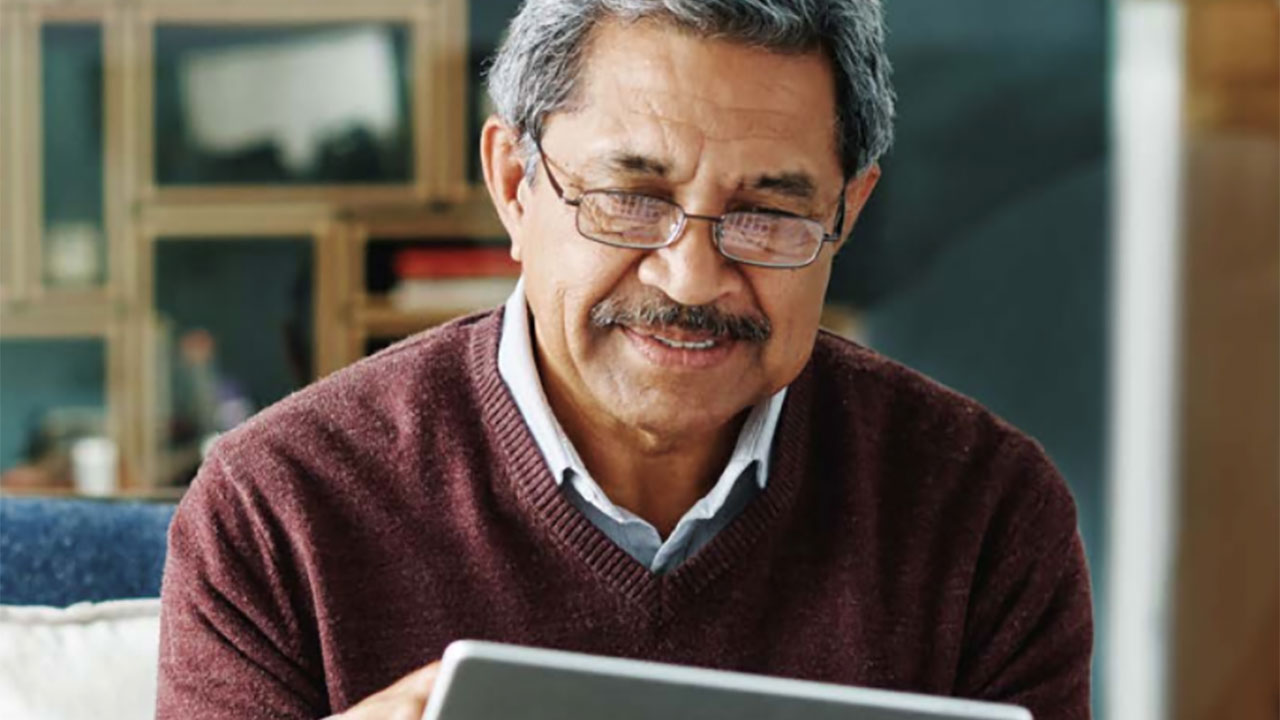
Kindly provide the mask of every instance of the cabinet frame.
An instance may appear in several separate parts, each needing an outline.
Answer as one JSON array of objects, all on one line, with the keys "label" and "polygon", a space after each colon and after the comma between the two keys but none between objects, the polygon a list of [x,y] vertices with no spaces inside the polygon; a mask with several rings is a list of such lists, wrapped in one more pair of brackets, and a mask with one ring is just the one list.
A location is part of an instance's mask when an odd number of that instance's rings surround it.
[{"label": "cabinet frame", "polygon": [[17,86],[21,73],[19,58],[21,48],[17,32],[21,19],[18,8],[0,4],[0,304],[21,296],[25,290],[21,283],[22,275],[15,270],[24,260],[15,242],[17,208],[12,199],[21,186],[19,169],[13,160],[18,146],[16,139],[18,115],[1,109],[17,106]]},{"label": "cabinet frame", "polygon": [[326,203],[296,203],[285,206],[274,204],[251,208],[240,205],[197,204],[185,207],[148,208],[140,217],[138,235],[137,274],[149,280],[139,288],[139,301],[146,311],[131,321],[131,329],[139,352],[130,359],[128,384],[138,402],[132,409],[135,427],[140,428],[132,449],[140,460],[141,475],[151,486],[160,487],[163,466],[162,439],[162,411],[156,383],[160,368],[156,365],[160,350],[160,321],[154,298],[154,266],[156,249],[160,243],[215,239],[229,243],[274,237],[310,243],[312,250],[311,280],[313,289],[311,316],[313,331],[313,362],[311,374],[316,380],[341,366],[335,358],[338,306],[336,279],[339,275],[331,208]]},{"label": "cabinet frame", "polygon": [[[5,279],[13,290],[0,296],[5,302],[90,311],[119,299],[128,220],[120,162],[125,158],[122,77],[121,10],[113,5],[84,3],[46,4],[15,8],[7,40],[7,97],[17,111],[9,112],[6,153],[9,191],[5,193],[9,218],[3,239],[11,275]],[[58,288],[45,282],[44,173],[43,143],[44,133],[42,30],[52,25],[97,25],[102,39],[102,227],[106,267],[101,284],[86,288]],[[69,338],[83,333],[69,324],[60,330]]]}]

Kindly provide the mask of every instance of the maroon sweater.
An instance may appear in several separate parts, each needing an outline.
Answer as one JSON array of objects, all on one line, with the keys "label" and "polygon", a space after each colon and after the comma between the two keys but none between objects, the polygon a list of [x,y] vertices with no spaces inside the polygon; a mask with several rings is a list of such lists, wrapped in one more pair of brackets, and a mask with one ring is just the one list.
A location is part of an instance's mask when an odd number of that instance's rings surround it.
[{"label": "maroon sweater", "polygon": [[411,339],[291,396],[220,440],[184,499],[172,524],[163,590],[158,718],[317,718],[346,708],[440,655],[452,639],[475,638],[866,686],[1014,702],[1030,708],[1038,720],[1087,718],[1092,634],[1089,583],[1070,494],[1039,446],[969,400],[854,344],[822,333],[806,368],[790,389],[775,439],[769,485],[733,522],[695,555],[667,575],[654,575],[607,539],[558,489],[501,378],[496,360],[502,315],[496,312],[468,318]]}]

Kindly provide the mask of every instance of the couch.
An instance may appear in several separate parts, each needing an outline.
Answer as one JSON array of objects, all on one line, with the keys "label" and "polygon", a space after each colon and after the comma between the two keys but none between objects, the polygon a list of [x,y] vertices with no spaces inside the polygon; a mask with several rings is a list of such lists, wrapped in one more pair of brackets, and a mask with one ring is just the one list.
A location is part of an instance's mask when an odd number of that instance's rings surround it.
[{"label": "couch", "polygon": [[159,594],[165,554],[167,530],[175,509],[173,505],[99,500],[0,497],[0,718],[21,718],[25,720],[132,719],[153,716],[158,640]]}]

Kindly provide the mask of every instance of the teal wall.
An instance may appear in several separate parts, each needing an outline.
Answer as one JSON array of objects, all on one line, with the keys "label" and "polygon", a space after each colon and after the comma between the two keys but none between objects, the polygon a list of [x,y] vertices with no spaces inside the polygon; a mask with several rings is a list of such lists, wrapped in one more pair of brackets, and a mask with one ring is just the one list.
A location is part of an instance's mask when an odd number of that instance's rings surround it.
[{"label": "teal wall", "polygon": [[[1051,0],[984,0],[963,3],[893,0],[887,3],[889,46],[899,98],[896,147],[884,161],[882,181],[837,263],[830,296],[862,308],[869,343],[878,350],[978,400],[1044,444],[1074,492],[1093,577],[1097,626],[1105,619],[1107,390],[1109,158],[1107,137],[1108,17],[1106,3]],[[1101,666],[1095,662],[1095,705],[1101,705]],[[1106,638],[1099,635],[1095,658],[1102,658]]]}]

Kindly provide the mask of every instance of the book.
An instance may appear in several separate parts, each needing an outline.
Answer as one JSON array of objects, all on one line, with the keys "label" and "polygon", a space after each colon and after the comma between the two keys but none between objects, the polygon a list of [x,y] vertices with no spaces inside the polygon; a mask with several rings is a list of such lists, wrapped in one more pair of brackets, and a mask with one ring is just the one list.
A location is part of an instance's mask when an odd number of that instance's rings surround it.
[{"label": "book", "polygon": [[465,312],[493,307],[503,304],[514,289],[518,278],[511,276],[481,277],[403,280],[393,287],[388,296],[389,302],[394,309],[405,312],[434,311],[443,310]]},{"label": "book", "polygon": [[400,250],[395,254],[393,261],[393,274],[400,280],[483,277],[519,277],[520,265],[510,257],[510,249],[505,246],[476,246],[472,247],[417,247]]}]

